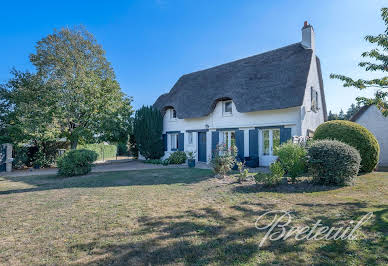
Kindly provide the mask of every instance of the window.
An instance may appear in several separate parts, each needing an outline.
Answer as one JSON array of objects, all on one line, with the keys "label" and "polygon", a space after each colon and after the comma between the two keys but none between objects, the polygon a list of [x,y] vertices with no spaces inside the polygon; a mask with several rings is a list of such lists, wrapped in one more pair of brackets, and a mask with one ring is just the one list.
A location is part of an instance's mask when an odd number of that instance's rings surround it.
[{"label": "window", "polygon": [[171,146],[171,150],[174,151],[172,150],[177,150],[178,144],[178,134],[170,134]]},{"label": "window", "polygon": [[276,155],[277,149],[279,148],[280,144],[280,129],[267,129],[262,131],[262,139],[263,155],[269,156],[273,156]]},{"label": "window", "polygon": [[172,119],[176,119],[176,110],[175,109],[171,109],[170,112],[170,118]]},{"label": "window", "polygon": [[231,115],[232,113],[232,101],[226,101],[224,102],[223,103],[223,114],[226,115]]},{"label": "window", "polygon": [[312,86],[311,89],[311,110],[315,112],[316,111],[318,110],[318,93]]},{"label": "window", "polygon": [[234,131],[223,131],[221,134],[220,143],[222,143],[227,146],[228,151],[232,145],[236,146],[235,133]]},{"label": "window", "polygon": [[186,135],[188,135],[188,144],[193,144],[193,134],[194,133],[190,132]]}]

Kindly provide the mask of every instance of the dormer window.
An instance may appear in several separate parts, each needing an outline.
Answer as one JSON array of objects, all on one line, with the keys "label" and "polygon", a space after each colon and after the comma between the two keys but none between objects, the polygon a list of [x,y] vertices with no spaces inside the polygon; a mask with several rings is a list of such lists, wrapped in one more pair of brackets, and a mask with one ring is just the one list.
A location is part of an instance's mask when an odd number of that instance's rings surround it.
[{"label": "dormer window", "polygon": [[223,115],[232,115],[232,101],[224,101],[223,104]]},{"label": "dormer window", "polygon": [[171,109],[170,112],[170,118],[172,119],[176,119],[176,110],[175,109]]}]

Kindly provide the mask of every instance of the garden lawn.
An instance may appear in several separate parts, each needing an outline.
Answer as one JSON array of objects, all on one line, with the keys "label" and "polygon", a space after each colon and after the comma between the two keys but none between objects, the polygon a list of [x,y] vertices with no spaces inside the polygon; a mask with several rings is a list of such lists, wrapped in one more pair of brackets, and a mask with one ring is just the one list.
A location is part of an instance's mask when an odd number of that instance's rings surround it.
[{"label": "garden lawn", "polygon": [[[388,263],[388,173],[381,172],[364,175],[357,178],[354,186],[339,188],[314,186],[303,182],[295,185],[283,185],[275,189],[267,189],[249,182],[241,184],[222,181],[212,178],[210,170],[194,169],[156,169],[124,172],[94,173],[83,177],[63,178],[52,176],[21,177],[15,178],[0,177],[0,264],[127,264],[131,265],[180,264],[282,264],[373,265]],[[357,232],[358,240],[341,240],[297,241],[292,238],[282,241],[265,242],[262,248],[257,247],[266,231],[260,231],[255,228],[255,220],[268,210],[291,210],[293,216],[292,225],[313,225],[319,218],[324,225],[349,225],[349,220],[357,220],[372,210],[374,217]]]}]

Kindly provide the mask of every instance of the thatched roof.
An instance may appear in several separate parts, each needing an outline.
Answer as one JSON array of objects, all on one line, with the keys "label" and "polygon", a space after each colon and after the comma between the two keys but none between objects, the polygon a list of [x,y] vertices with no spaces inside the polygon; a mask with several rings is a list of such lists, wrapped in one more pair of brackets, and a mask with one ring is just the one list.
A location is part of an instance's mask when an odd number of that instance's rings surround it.
[{"label": "thatched roof", "polygon": [[302,105],[309,71],[312,58],[312,50],[304,48],[299,42],[282,48],[228,63],[204,70],[184,75],[179,79],[170,92],[162,95],[156,101],[154,106],[162,111],[172,107],[176,110],[178,118],[194,118],[206,116],[212,112],[217,102],[223,99],[232,99],[236,106],[238,112],[247,112],[288,108]]}]

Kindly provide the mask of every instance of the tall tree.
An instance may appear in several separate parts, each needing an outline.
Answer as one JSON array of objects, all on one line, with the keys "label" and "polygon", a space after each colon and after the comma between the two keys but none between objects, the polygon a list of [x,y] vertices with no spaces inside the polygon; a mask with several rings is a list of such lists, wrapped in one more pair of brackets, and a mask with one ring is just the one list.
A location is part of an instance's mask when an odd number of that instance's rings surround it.
[{"label": "tall tree", "polygon": [[383,114],[383,115],[388,116],[388,103],[387,99],[388,93],[388,77],[384,73],[388,72],[388,8],[381,8],[381,15],[386,27],[384,33],[375,36],[371,35],[367,35],[364,39],[370,43],[378,46],[373,50],[362,53],[362,57],[371,59],[373,61],[364,61],[359,63],[359,66],[365,68],[366,71],[377,71],[382,72],[382,77],[370,80],[360,79],[355,80],[344,75],[332,74],[329,76],[334,79],[338,79],[344,82],[343,87],[354,87],[363,90],[369,88],[375,88],[376,90],[374,98],[358,97],[357,100],[361,105],[367,105],[376,104]]},{"label": "tall tree", "polygon": [[164,153],[163,148],[162,132],[163,128],[163,118],[160,112],[156,109],[151,106],[143,106],[138,110],[136,111],[133,125],[134,129],[133,128],[136,144],[141,155],[142,155],[147,159],[158,159],[162,157]]},{"label": "tall tree", "polygon": [[[92,35],[82,27],[75,28],[64,28],[49,35],[38,42],[36,46],[36,52],[30,55],[30,60],[37,70],[36,74],[44,83],[46,95],[40,99],[51,112],[55,123],[60,129],[62,135],[70,140],[72,149],[76,148],[80,138],[89,139],[96,135],[111,135],[116,130],[115,125],[127,119],[132,114],[131,98],[127,98],[122,92],[112,67],[105,57],[105,52]],[[120,122],[112,123],[114,119]]]}]

